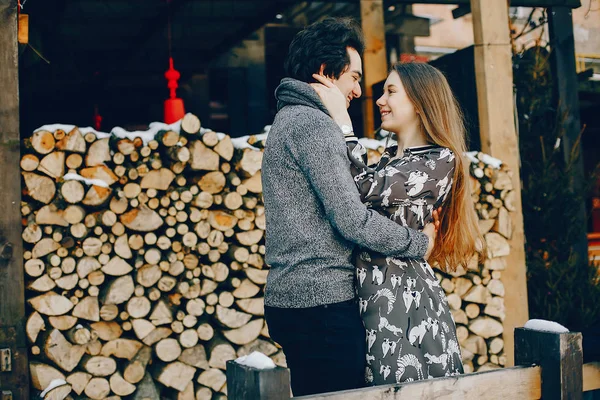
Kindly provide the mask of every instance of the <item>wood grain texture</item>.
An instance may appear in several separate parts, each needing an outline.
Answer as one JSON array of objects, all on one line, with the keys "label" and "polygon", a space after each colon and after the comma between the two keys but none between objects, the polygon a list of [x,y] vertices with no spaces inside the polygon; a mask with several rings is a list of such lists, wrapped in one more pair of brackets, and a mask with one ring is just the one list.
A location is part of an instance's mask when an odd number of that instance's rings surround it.
[{"label": "wood grain texture", "polygon": [[524,324],[528,319],[528,307],[524,242],[524,233],[520,185],[520,156],[515,124],[513,95],[512,55],[508,25],[508,7],[505,0],[471,0],[473,19],[475,50],[475,66],[482,151],[496,158],[501,159],[512,172],[515,209],[511,214],[513,231],[510,242],[510,254],[506,257],[507,267],[501,277],[506,289],[505,300],[505,308],[512,311],[503,320],[505,348],[508,366],[514,365],[513,342],[513,329]]},{"label": "wood grain texture", "polygon": [[7,260],[0,260],[0,346],[5,345],[11,348],[13,356],[13,373],[2,374],[2,388],[13,392],[13,398],[29,398],[29,383],[25,337],[24,331],[25,321],[23,263],[23,244],[21,237],[20,204],[21,198],[21,177],[19,165],[20,161],[18,62],[17,25],[17,0],[0,0],[0,88],[0,159],[3,165],[0,180],[3,194],[0,198],[0,234],[11,244],[14,256]]}]

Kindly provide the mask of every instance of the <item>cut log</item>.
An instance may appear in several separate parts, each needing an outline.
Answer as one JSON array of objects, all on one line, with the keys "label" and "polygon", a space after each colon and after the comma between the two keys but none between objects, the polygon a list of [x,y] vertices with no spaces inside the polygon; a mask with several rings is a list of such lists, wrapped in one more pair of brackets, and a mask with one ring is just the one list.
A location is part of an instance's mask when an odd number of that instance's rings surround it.
[{"label": "cut log", "polygon": [[140,382],[143,378],[146,373],[147,366],[151,359],[152,355],[152,351],[150,347],[145,346],[140,349],[137,353],[126,366],[123,373],[123,376],[126,381],[133,384]]},{"label": "cut log", "polygon": [[479,316],[480,312],[480,308],[479,304],[471,303],[466,306],[465,311],[469,319],[474,319]]},{"label": "cut log", "polygon": [[68,226],[71,222],[66,219],[67,215],[65,211],[59,210],[57,208],[54,204],[49,204],[51,205],[44,206],[39,209],[36,215],[36,224],[41,225],[49,225]]},{"label": "cut log", "polygon": [[125,233],[125,235],[122,235],[117,238],[113,247],[114,252],[120,257],[124,259],[128,259],[132,258],[132,252],[130,247],[129,246],[128,241],[128,237]]},{"label": "cut log", "polygon": [[181,122],[181,130],[186,133],[190,135],[194,135],[199,132],[201,127],[201,123],[198,117],[190,113],[186,113],[183,118]]},{"label": "cut log", "polygon": [[75,326],[78,320],[77,318],[70,315],[63,315],[61,316],[57,316],[49,317],[48,321],[53,328],[63,331],[69,330]]},{"label": "cut log", "polygon": [[504,297],[505,293],[505,290],[504,285],[501,280],[497,279],[491,279],[487,285],[488,290],[494,295],[502,297]]},{"label": "cut log", "polygon": [[224,136],[214,148],[213,150],[226,161],[230,161],[232,158],[234,153],[234,149],[233,144],[229,136]]},{"label": "cut log", "polygon": [[248,268],[244,269],[244,273],[245,272],[247,277],[253,282],[258,285],[265,285],[268,273],[268,270],[263,270],[252,268]]},{"label": "cut log", "polygon": [[214,391],[217,392],[225,385],[226,381],[226,376],[224,372],[219,369],[214,368],[210,368],[200,374],[197,380],[198,383],[206,387],[210,388]]},{"label": "cut log", "polygon": [[116,176],[112,170],[105,165],[97,165],[99,166],[90,167],[81,169],[79,172],[82,177],[93,180],[100,180],[104,182],[109,186],[110,186],[119,180],[118,176]]},{"label": "cut log", "polygon": [[256,194],[262,194],[262,190],[261,171],[257,171],[252,177],[243,181],[242,180],[242,184],[246,189],[247,187],[248,192]]},{"label": "cut log", "polygon": [[190,168],[193,170],[218,171],[219,167],[219,155],[215,152],[209,148],[204,145],[201,140],[195,140],[190,147]]},{"label": "cut log", "polygon": [[57,149],[69,152],[80,153],[82,154],[86,152],[87,147],[86,142],[83,136],[77,127],[74,127],[66,136],[56,143],[56,147]]},{"label": "cut log", "polygon": [[504,342],[502,338],[498,337],[493,339],[492,340],[489,345],[489,353],[492,354],[496,355],[500,353],[504,348]]},{"label": "cut log", "polygon": [[492,296],[488,289],[484,286],[480,285],[476,285],[469,290],[464,296],[464,300],[468,302],[482,304],[487,304],[491,300]]},{"label": "cut log", "polygon": [[120,216],[120,220],[126,227],[132,230],[142,232],[152,232],[159,228],[164,222],[160,215],[153,210],[145,206],[141,206],[126,213]]},{"label": "cut log", "polygon": [[112,322],[100,321],[102,322],[97,322],[90,325],[92,329],[99,338],[104,341],[111,341],[117,339],[122,335],[123,331],[120,325],[116,322]]},{"label": "cut log", "polygon": [[133,280],[131,275],[126,275],[116,279],[107,286],[105,294],[103,304],[121,304],[129,300],[133,294],[135,289]]},{"label": "cut log", "polygon": [[90,146],[88,150],[85,158],[86,166],[90,167],[103,165],[104,163],[112,160],[110,152],[109,143],[109,138],[105,138],[94,141]]},{"label": "cut log", "polygon": [[92,357],[86,356],[82,362],[82,366],[86,371],[94,376],[100,377],[104,377],[112,375],[116,370],[116,362],[113,358],[100,356],[94,356]]},{"label": "cut log", "polygon": [[101,265],[97,258],[93,257],[84,257],[79,260],[77,267],[77,275],[82,279],[86,278],[91,272],[99,270],[101,267]]},{"label": "cut log", "polygon": [[492,318],[486,317],[480,317],[473,321],[469,326],[469,330],[477,335],[487,339],[498,336],[502,334],[504,330],[502,324],[496,320]]},{"label": "cut log", "polygon": [[257,316],[264,316],[264,298],[248,298],[246,299],[241,299],[236,301],[237,306],[242,310],[247,313]]},{"label": "cut log", "polygon": [[45,265],[43,260],[37,259],[31,259],[26,261],[24,266],[25,270],[26,273],[31,277],[38,277],[42,275],[45,271]]},{"label": "cut log", "polygon": [[83,162],[83,157],[79,154],[73,153],[75,154],[70,154],[66,159],[66,165],[68,169],[72,169],[75,170],[81,167],[81,166]]},{"label": "cut log", "polygon": [[156,344],[155,351],[157,357],[161,360],[165,362],[170,362],[176,360],[180,356],[182,351],[179,343],[176,339],[168,338],[160,341]]},{"label": "cut log", "polygon": [[66,336],[71,343],[78,345],[85,345],[89,343],[92,339],[92,335],[89,329],[81,325],[77,325],[77,326],[73,328],[66,332]]},{"label": "cut log", "polygon": [[499,318],[504,321],[505,315],[505,310],[504,299],[500,297],[493,297],[490,301],[486,306],[483,312],[487,315]]},{"label": "cut log", "polygon": [[84,391],[85,395],[91,399],[96,400],[102,400],[107,398],[110,391],[110,386],[108,381],[104,378],[94,377],[89,382]]},{"label": "cut log", "polygon": [[45,330],[45,324],[44,320],[38,312],[34,311],[28,318],[26,325],[26,333],[30,343],[35,343],[40,332]]},{"label": "cut log", "polygon": [[31,283],[27,287],[28,289],[40,292],[47,292],[51,290],[56,287],[56,282],[46,274],[45,274],[40,277]]},{"label": "cut log", "polygon": [[40,171],[55,179],[60,178],[64,175],[65,157],[65,152],[53,152],[45,156],[40,162],[38,169]]},{"label": "cut log", "polygon": [[76,317],[87,320],[96,322],[100,320],[100,312],[98,300],[98,297],[88,296],[79,302],[75,307],[72,314]]},{"label": "cut log", "polygon": [[158,327],[153,330],[143,339],[143,343],[147,345],[147,346],[151,346],[161,340],[170,336],[173,332],[172,330],[166,327]]},{"label": "cut log", "polygon": [[165,168],[160,169],[151,171],[142,178],[140,185],[142,189],[147,189],[168,190],[172,182],[176,175],[169,169]]},{"label": "cut log", "polygon": [[249,343],[257,339],[263,327],[264,323],[264,319],[257,319],[252,321],[240,328],[227,331],[223,331],[223,335],[231,342],[238,345],[244,345]]},{"label": "cut log", "polygon": [[197,368],[204,369],[208,369],[209,367],[207,357],[204,346],[200,345],[193,346],[195,347],[185,349],[181,354],[178,359],[180,361],[186,364]]},{"label": "cut log", "polygon": [[179,391],[184,391],[193,378],[196,370],[195,368],[180,362],[176,361],[158,369],[154,375],[157,381],[168,387],[175,389]]},{"label": "cut log", "polygon": [[196,329],[199,339],[206,342],[212,339],[214,335],[214,330],[211,325],[207,323],[203,323]]},{"label": "cut log", "polygon": [[114,256],[108,263],[102,267],[102,272],[108,275],[113,276],[122,276],[130,273],[134,269],[124,260],[118,256]]},{"label": "cut log", "polygon": [[61,247],[59,243],[55,241],[51,238],[44,238],[37,242],[32,250],[32,258],[37,259],[41,258],[56,251]]},{"label": "cut log", "polygon": [[173,316],[172,311],[162,299],[156,305],[150,317],[150,321],[156,326],[166,324],[170,324],[173,320]]},{"label": "cut log", "polygon": [[38,157],[36,155],[32,154],[25,154],[27,155],[23,155],[20,162],[20,166],[23,171],[31,172],[35,171],[38,167],[40,162]]},{"label": "cut log", "polygon": [[71,372],[79,363],[85,352],[85,346],[73,345],[67,341],[63,334],[58,329],[53,329],[47,337],[44,343],[44,352],[46,356],[64,371]]},{"label": "cut log", "polygon": [[29,365],[31,381],[32,386],[36,389],[41,391],[45,389],[49,386],[52,381],[57,380],[65,380],[64,374],[55,368],[47,364],[42,363],[33,361]]},{"label": "cut log", "polygon": [[118,338],[105,343],[100,354],[105,357],[113,357],[130,360],[134,357],[143,346],[143,344],[135,340],[128,339],[124,338]]},{"label": "cut log", "polygon": [[51,291],[42,295],[33,298],[29,300],[30,305],[41,314],[49,316],[55,316],[64,315],[73,308],[73,303],[67,298]]},{"label": "cut log", "polygon": [[153,265],[147,264],[137,270],[136,279],[137,282],[144,287],[149,288],[155,285],[160,279],[162,275],[162,272],[159,266],[155,264]]},{"label": "cut log", "polygon": [[248,279],[244,279],[239,286],[232,293],[235,298],[241,299],[252,298],[260,292],[260,287],[253,283]]},{"label": "cut log", "polygon": [[197,345],[198,343],[198,336],[195,330],[193,329],[188,329],[183,331],[180,335],[179,340],[180,343],[183,348],[191,348]]},{"label": "cut log", "polygon": [[243,245],[248,247],[259,243],[263,237],[265,231],[261,229],[249,231],[237,233],[236,236],[237,240]]},{"label": "cut log", "polygon": [[256,174],[261,169],[263,156],[263,152],[250,149],[243,149],[243,155],[239,164],[238,170],[244,175],[250,177]]},{"label": "cut log", "polygon": [[111,376],[109,380],[110,387],[113,393],[120,396],[127,396],[131,394],[136,390],[136,386],[128,382],[123,378],[119,372],[117,372]]},{"label": "cut log", "polygon": [[499,234],[494,232],[491,232],[487,234],[486,233],[485,238],[487,246],[488,258],[493,258],[505,256],[509,255],[510,251],[510,246],[508,242],[504,237]]},{"label": "cut log", "polygon": [[233,329],[240,328],[245,325],[251,320],[252,316],[251,314],[240,312],[233,309],[227,308],[217,305],[216,308],[216,317],[219,322],[224,326],[228,328]]},{"label": "cut log", "polygon": [[71,386],[73,390],[77,395],[81,395],[85,389],[85,388],[91,379],[93,375],[83,372],[79,371],[69,375],[66,380]]},{"label": "cut log", "polygon": [[464,348],[475,354],[484,356],[487,355],[488,349],[486,342],[482,337],[474,335],[470,335],[462,344]]},{"label": "cut log", "polygon": [[[217,194],[221,192],[225,186],[226,182],[225,176],[222,172],[218,171],[206,173],[200,180],[198,185],[202,191],[212,195]],[[197,206],[201,206],[197,202],[196,203]]]},{"label": "cut log", "polygon": [[33,133],[30,143],[32,148],[39,154],[48,154],[54,150],[56,144],[54,136],[50,131],[40,130]]},{"label": "cut log", "polygon": [[75,288],[79,280],[79,278],[77,274],[69,274],[71,275],[66,275],[56,280],[56,285],[60,288],[64,290],[71,290]]},{"label": "cut log", "polygon": [[96,206],[100,206],[107,202],[110,197],[112,193],[111,189],[95,185],[92,185],[88,191],[87,191],[86,195],[82,201],[82,204],[89,206],[95,207]]}]

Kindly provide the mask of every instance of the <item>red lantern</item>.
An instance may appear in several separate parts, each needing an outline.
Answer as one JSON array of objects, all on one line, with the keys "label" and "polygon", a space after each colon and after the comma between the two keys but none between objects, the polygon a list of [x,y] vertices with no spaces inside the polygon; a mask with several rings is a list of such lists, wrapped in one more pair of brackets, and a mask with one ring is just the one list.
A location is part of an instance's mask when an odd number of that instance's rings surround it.
[{"label": "red lantern", "polygon": [[169,68],[165,73],[165,77],[168,82],[168,86],[170,93],[170,98],[164,101],[164,119],[165,123],[170,124],[182,119],[185,115],[184,104],[182,99],[176,97],[176,90],[178,86],[177,82],[180,77],[180,73],[174,69],[173,58],[169,57]]}]

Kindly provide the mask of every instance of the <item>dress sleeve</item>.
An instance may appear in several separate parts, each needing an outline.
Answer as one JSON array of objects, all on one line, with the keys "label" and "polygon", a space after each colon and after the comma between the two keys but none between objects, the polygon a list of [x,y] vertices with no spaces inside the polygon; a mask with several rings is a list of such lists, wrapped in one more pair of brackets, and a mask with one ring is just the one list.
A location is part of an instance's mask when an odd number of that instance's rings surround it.
[{"label": "dress sleeve", "polygon": [[393,159],[372,175],[372,181],[366,193],[361,193],[363,200],[372,207],[383,208],[392,207],[396,208],[400,207],[417,210],[419,224],[421,228],[431,220],[431,211],[441,206],[448,197],[452,187],[455,164],[455,155],[447,148],[437,148],[425,153],[412,155],[397,159]]}]

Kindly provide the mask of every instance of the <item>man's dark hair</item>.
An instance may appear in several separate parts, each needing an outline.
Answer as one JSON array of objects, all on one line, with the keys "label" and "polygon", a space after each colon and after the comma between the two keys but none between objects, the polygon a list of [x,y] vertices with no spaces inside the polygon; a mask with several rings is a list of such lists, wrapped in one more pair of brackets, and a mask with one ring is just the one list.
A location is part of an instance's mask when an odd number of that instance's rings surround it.
[{"label": "man's dark hair", "polygon": [[288,56],[285,63],[285,68],[289,77],[306,82],[314,82],[313,74],[319,72],[321,65],[325,64],[324,75],[336,79],[347,69],[350,63],[347,47],[353,48],[362,56],[364,49],[364,39],[358,24],[350,18],[327,18],[322,21],[314,23],[298,33],[290,44]]}]

